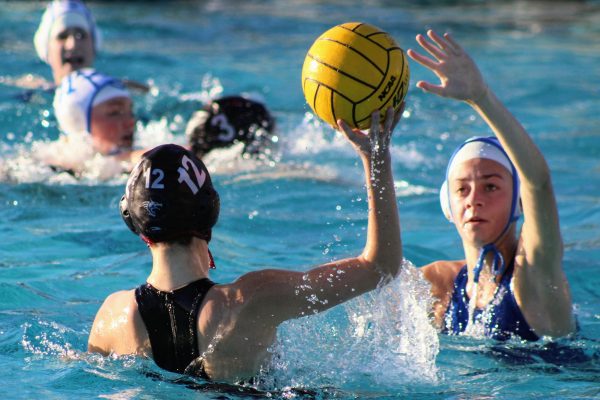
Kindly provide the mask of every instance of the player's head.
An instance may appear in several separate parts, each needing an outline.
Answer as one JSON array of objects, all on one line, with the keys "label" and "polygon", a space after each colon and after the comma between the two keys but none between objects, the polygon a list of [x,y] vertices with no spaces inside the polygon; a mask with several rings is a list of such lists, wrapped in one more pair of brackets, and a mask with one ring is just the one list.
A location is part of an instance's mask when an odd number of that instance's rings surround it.
[{"label": "player's head", "polygon": [[68,135],[91,135],[91,141],[95,150],[105,155],[109,155],[131,150],[132,146],[135,127],[135,120],[132,110],[132,101],[129,93],[120,80],[100,73],[90,69],[83,69],[72,73],[66,77],[56,91],[54,102],[55,114],[61,130]]},{"label": "player's head", "polygon": [[212,101],[194,114],[188,123],[186,130],[186,134],[193,151],[198,157],[202,157],[213,149],[227,147],[240,142],[244,144],[243,153],[251,155],[260,153],[272,140],[274,128],[274,120],[263,103],[240,96],[228,96]]},{"label": "player's head", "polygon": [[214,188],[209,174],[204,164],[194,154],[182,147],[174,144],[165,144],[157,147],[145,153],[140,161],[132,171],[126,186],[126,190],[120,202],[120,207],[122,218],[131,230],[149,242],[167,242],[189,237],[197,237],[207,241],[211,239],[212,228],[217,221],[220,209],[219,195]]},{"label": "player's head", "polygon": [[454,223],[463,241],[479,247],[494,245],[514,224],[521,214],[519,191],[519,177],[513,164],[497,139],[492,137],[476,137],[467,140],[456,149],[449,162],[445,179],[440,191],[440,202],[443,211],[448,220]]},{"label": "player's head", "polygon": [[40,59],[50,65],[52,69],[55,83],[59,84],[65,76],[76,70],[92,66],[94,62],[96,53],[100,45],[100,35],[90,11],[81,1],[73,0],[56,0],[48,4],[34,38],[35,49]]}]

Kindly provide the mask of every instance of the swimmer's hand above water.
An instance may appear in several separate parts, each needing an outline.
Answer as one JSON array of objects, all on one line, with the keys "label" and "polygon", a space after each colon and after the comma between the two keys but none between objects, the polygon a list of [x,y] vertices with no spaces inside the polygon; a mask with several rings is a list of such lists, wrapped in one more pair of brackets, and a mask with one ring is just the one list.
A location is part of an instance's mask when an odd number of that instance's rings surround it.
[{"label": "swimmer's hand above water", "polygon": [[448,32],[441,36],[430,29],[427,33],[429,40],[421,34],[417,35],[416,40],[432,57],[425,56],[411,49],[406,52],[411,58],[436,74],[441,81],[438,85],[424,81],[417,82],[416,86],[426,92],[471,103],[476,103],[485,96],[488,87],[477,65],[469,55],[452,37]]},{"label": "swimmer's hand above water", "polygon": [[397,112],[394,112],[393,108],[389,107],[386,111],[385,119],[383,124],[377,123],[380,119],[380,110],[374,111],[371,118],[372,123],[368,133],[360,130],[351,128],[344,120],[338,120],[338,130],[344,134],[347,139],[353,146],[359,154],[369,157],[373,152],[380,153],[389,149],[389,145],[392,133],[399,121],[404,110],[405,103],[403,102]]}]

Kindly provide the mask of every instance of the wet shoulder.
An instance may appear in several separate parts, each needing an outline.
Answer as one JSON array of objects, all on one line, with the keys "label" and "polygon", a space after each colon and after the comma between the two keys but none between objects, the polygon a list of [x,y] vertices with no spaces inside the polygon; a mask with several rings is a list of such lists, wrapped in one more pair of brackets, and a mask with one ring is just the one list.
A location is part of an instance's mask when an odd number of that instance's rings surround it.
[{"label": "wet shoulder", "polygon": [[144,354],[139,350],[145,342],[145,331],[143,328],[143,323],[137,311],[137,305],[135,298],[134,290],[126,290],[112,293],[105,300],[97,314],[90,332],[88,347],[90,351],[97,352],[107,355],[111,353],[118,354]]},{"label": "wet shoulder", "polygon": [[465,260],[441,260],[429,264],[422,267],[421,270],[425,279],[429,281],[432,285],[432,290],[436,295],[436,292],[446,292],[453,289],[454,281],[460,271],[465,264]]},{"label": "wet shoulder", "polygon": [[104,302],[103,307],[107,307],[112,308],[118,307],[120,309],[125,311],[125,309],[123,308],[135,306],[135,309],[137,309],[137,304],[135,300],[135,288],[130,290],[124,290],[115,292],[109,295]]}]

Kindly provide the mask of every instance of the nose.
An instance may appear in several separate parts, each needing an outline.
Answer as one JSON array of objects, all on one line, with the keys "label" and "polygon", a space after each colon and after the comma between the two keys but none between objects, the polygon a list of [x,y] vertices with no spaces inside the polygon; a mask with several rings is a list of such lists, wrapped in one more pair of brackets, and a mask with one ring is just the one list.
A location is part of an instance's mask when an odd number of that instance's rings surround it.
[{"label": "nose", "polygon": [[135,127],[136,121],[135,115],[133,113],[129,113],[124,116],[123,120],[123,124],[127,131],[129,132],[133,131]]},{"label": "nose", "polygon": [[66,39],[64,45],[65,49],[70,50],[74,49],[76,46],[77,40],[74,34],[69,34]]},{"label": "nose", "polygon": [[482,207],[484,205],[483,192],[481,189],[476,186],[475,186],[470,192],[467,198],[467,200],[466,204],[468,208],[478,207]]}]

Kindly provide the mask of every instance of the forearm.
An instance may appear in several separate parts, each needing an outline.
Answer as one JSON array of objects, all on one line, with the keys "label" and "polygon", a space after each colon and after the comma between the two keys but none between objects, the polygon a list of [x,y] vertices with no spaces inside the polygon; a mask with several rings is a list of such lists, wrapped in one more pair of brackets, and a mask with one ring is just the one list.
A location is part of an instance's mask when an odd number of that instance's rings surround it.
[{"label": "forearm", "polygon": [[483,95],[476,100],[468,102],[481,116],[492,129],[518,170],[522,184],[534,187],[544,185],[550,180],[550,173],[546,162],[542,154],[522,125],[497,97],[493,91],[488,88]]},{"label": "forearm", "polygon": [[362,256],[367,261],[373,264],[384,277],[395,276],[398,272],[403,258],[399,218],[389,150],[385,149],[385,153],[379,157],[374,157],[372,162],[370,158],[363,156],[362,158],[365,174],[369,209],[368,214],[368,227],[366,244]]}]

